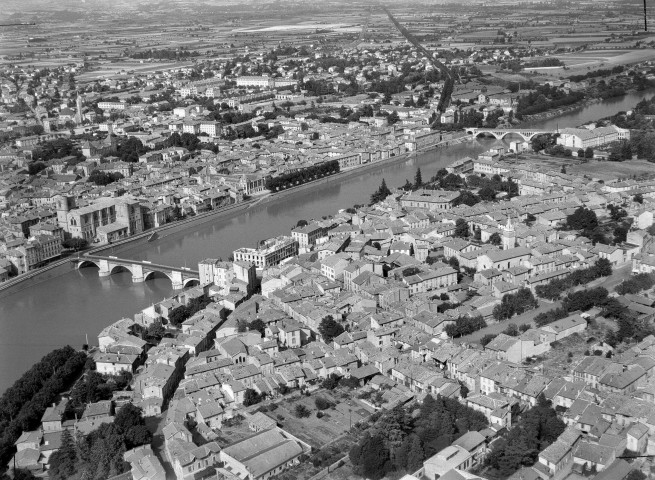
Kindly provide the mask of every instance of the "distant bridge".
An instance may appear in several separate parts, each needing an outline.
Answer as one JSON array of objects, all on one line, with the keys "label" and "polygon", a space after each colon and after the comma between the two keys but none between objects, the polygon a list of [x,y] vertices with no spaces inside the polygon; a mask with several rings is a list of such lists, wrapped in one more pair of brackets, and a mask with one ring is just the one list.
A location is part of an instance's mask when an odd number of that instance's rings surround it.
[{"label": "distant bridge", "polygon": [[154,264],[147,261],[141,261],[126,259],[122,259],[112,256],[86,255],[81,257],[73,258],[71,260],[76,269],[87,266],[94,265],[99,268],[99,276],[104,277],[123,270],[129,271],[132,275],[132,282],[143,282],[154,276],[157,273],[163,274],[171,280],[174,289],[181,289],[194,283],[199,284],[199,272],[185,267],[176,267]]},{"label": "distant bridge", "polygon": [[553,134],[557,132],[553,131],[540,130],[526,129],[504,129],[482,128],[466,128],[466,133],[476,136],[483,135],[492,136],[501,141],[506,135],[513,134],[520,136],[526,141],[531,141],[534,136],[544,134]]}]

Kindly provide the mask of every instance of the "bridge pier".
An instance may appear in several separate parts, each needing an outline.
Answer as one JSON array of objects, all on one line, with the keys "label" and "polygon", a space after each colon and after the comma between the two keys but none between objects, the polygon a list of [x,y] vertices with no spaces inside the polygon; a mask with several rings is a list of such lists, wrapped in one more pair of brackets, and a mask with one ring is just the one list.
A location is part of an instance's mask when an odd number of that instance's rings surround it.
[{"label": "bridge pier", "polygon": [[133,264],[131,265],[132,277],[132,282],[135,283],[139,283],[144,282],[145,277],[144,275],[143,268],[141,265],[137,264]]},{"label": "bridge pier", "polygon": [[110,266],[108,261],[106,260],[100,260],[96,263],[98,263],[99,269],[99,277],[103,277],[111,275],[112,266]]},{"label": "bridge pier", "polygon": [[182,273],[182,272],[174,270],[171,273],[172,288],[175,290],[179,290],[183,289],[184,285],[184,279]]}]

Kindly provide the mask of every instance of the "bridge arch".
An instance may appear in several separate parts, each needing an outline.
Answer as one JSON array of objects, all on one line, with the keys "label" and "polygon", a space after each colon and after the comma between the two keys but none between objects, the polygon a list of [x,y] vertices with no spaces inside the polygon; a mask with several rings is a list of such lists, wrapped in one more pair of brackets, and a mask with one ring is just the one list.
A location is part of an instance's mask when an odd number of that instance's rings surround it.
[{"label": "bridge arch", "polygon": [[171,276],[165,272],[157,270],[151,270],[153,271],[148,271],[144,276],[144,281],[148,280],[153,279],[159,275],[162,275],[169,279],[172,283],[174,281],[173,280]]},{"label": "bridge arch", "polygon": [[201,284],[200,283],[199,279],[193,278],[189,278],[185,280],[184,279],[183,286],[184,288],[192,286],[196,286]]},{"label": "bridge arch", "polygon": [[110,271],[110,275],[121,272],[122,271],[127,271],[131,274],[134,275],[134,273],[130,267],[126,265],[120,264],[119,265],[115,265],[111,266]]},{"label": "bridge arch", "polygon": [[95,261],[89,260],[84,260],[82,261],[77,263],[76,268],[77,269],[89,267],[93,267],[100,268],[100,267]]}]

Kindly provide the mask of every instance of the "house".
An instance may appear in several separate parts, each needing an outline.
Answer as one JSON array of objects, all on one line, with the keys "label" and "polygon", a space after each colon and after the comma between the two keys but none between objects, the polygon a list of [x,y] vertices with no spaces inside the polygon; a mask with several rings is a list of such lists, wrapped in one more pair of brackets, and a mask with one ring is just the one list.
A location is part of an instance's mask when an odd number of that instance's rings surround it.
[{"label": "house", "polygon": [[514,267],[520,266],[532,256],[532,250],[526,247],[517,247],[503,250],[491,251],[481,255],[477,259],[477,271],[481,271],[489,269],[497,269],[502,271]]},{"label": "house", "polygon": [[161,463],[149,445],[145,445],[135,448],[124,453],[123,457],[125,461],[130,464],[130,471],[133,480],[158,480],[165,477],[166,473]]},{"label": "house", "polygon": [[574,451],[573,456],[574,462],[578,465],[589,470],[593,469],[600,472],[611,465],[616,460],[616,453],[614,448],[608,446],[596,444],[583,440],[577,446]]},{"label": "house", "polygon": [[567,317],[548,324],[541,328],[542,336],[543,341],[549,343],[560,340],[576,333],[584,331],[587,326],[587,321],[579,315],[571,315]]},{"label": "house", "polygon": [[172,462],[177,480],[192,480],[196,478],[202,478],[204,474],[209,473],[213,474],[215,470],[214,466],[219,463],[219,457],[220,447],[216,442],[212,441],[201,446],[191,448],[175,456]]}]

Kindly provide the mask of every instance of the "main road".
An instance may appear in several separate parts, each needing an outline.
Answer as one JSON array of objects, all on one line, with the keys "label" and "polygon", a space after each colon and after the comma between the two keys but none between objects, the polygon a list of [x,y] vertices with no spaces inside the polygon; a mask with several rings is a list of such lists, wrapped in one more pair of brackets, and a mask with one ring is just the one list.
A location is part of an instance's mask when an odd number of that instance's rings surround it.
[{"label": "main road", "polygon": [[[48,272],[38,281],[25,282],[22,289],[12,289],[0,297],[0,393],[44,354],[61,345],[70,344],[77,347],[85,343],[87,333],[91,344],[95,344],[97,333],[105,326],[122,317],[132,317],[135,313],[173,293],[170,280],[161,277],[141,283],[132,283],[130,273],[126,272],[100,278],[97,269],[85,268],[78,270],[62,267]],[[332,214],[339,209],[365,203],[384,177],[390,186],[399,186],[414,176],[416,168],[420,167],[424,178],[429,178],[439,169],[464,156],[475,156],[498,141],[484,140],[431,151],[381,166],[379,170],[369,170],[357,175],[322,184],[261,203],[244,212],[217,216],[215,220],[174,233],[151,243],[139,243],[104,254],[161,264],[193,268],[204,258],[228,257],[233,250],[242,246],[254,246],[258,240],[289,232],[299,219],[310,219]],[[618,101],[605,102],[605,111],[599,111],[599,103],[557,119],[560,127],[575,125],[633,107],[645,94],[631,94]],[[534,128],[553,128],[550,120]]]}]

